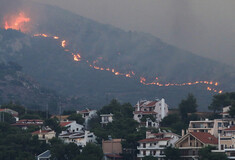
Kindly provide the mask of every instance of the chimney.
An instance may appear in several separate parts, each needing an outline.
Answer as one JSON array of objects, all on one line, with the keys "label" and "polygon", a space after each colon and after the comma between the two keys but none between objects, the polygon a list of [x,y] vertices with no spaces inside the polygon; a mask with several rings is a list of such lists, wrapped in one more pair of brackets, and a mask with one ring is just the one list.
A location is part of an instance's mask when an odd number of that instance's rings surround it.
[{"label": "chimney", "polygon": [[161,100],[161,118],[162,120],[165,116],[165,109],[164,111],[165,107],[165,99],[163,97]]},{"label": "chimney", "polygon": [[182,134],[181,132],[182,138],[185,134],[185,131],[186,130],[182,129]]},{"label": "chimney", "polygon": [[151,132],[150,131],[146,131],[146,139],[150,138]]},{"label": "chimney", "polygon": [[138,100],[137,107],[137,111],[140,111],[140,104]]}]

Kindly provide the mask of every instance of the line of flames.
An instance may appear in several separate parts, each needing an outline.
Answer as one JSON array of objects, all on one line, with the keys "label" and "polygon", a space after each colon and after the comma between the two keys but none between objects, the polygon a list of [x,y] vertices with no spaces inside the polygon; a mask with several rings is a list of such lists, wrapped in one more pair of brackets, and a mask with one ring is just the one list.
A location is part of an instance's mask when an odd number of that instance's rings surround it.
[{"label": "line of flames", "polygon": [[[199,81],[184,83],[167,83],[163,84],[158,82],[159,78],[157,76],[153,82],[146,83],[148,82],[145,81],[147,81],[145,77],[140,77],[140,83],[144,85],[153,85],[161,87],[178,86],[190,86],[200,84],[204,84],[214,86],[218,86],[219,84],[218,82],[208,81]],[[110,68],[100,67],[95,64],[99,62],[98,61],[103,59],[102,57],[98,57],[98,59],[93,61],[93,63],[91,63],[87,60],[84,59],[89,66],[90,67],[96,70],[105,71],[111,72],[112,73],[117,76],[124,76],[128,78],[132,78],[132,77],[136,76],[136,75],[134,71],[130,71],[126,73],[123,73],[113,68]],[[53,36],[45,34],[34,34],[34,36],[38,36],[48,38],[52,38],[57,40],[60,39],[58,36]],[[73,57],[73,60],[78,62],[81,61],[82,61],[82,57],[78,52],[77,54],[71,53]],[[67,41],[65,40],[61,40],[61,47],[63,47],[65,51],[70,53],[70,50],[66,48],[67,44]],[[217,90],[211,87],[207,87],[207,90],[213,92],[217,93],[221,93],[224,91],[220,90]]]}]

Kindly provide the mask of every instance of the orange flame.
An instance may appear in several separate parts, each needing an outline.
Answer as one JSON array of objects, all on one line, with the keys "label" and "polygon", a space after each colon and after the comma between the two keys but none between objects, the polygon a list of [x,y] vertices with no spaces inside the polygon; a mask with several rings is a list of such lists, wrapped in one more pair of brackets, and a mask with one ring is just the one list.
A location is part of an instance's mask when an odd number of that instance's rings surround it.
[{"label": "orange flame", "polygon": [[[166,86],[164,87],[175,86],[188,86],[200,84],[204,84],[207,85],[207,86],[206,90],[217,93],[221,94],[224,91],[220,90],[217,90],[208,86],[209,85],[212,86],[218,86],[218,82],[208,81],[199,81],[183,83],[168,83],[162,84],[158,82],[159,78],[157,76],[153,82],[146,83],[146,78],[144,77],[140,77],[140,83],[144,85],[155,85],[161,87]],[[122,73],[113,68],[107,68],[96,66],[94,65],[104,58],[100,57],[98,57],[98,59],[92,62],[94,64],[89,64],[89,61],[84,59],[88,64],[91,68],[102,71],[108,71],[118,76],[124,76],[128,78],[130,78],[137,75],[132,71],[131,71],[127,73]],[[50,37],[54,39],[59,39],[59,37],[55,36],[50,36],[46,34],[35,34],[34,36]],[[79,54],[74,54],[72,53],[74,61],[81,61],[81,55]],[[61,45],[64,49],[66,46],[66,41],[64,40],[62,42],[61,40]],[[70,52],[69,49],[65,49],[66,52]]]},{"label": "orange flame", "polygon": [[64,40],[61,42],[61,45],[64,49],[66,46],[66,40]]},{"label": "orange flame", "polygon": [[74,55],[76,54],[72,54],[74,57],[74,61],[81,61],[81,55],[79,54]]},{"label": "orange flame", "polygon": [[22,32],[26,32],[27,30],[24,25],[28,22],[30,22],[30,18],[26,17],[24,13],[22,12],[21,12],[16,16],[11,16],[11,18],[4,18],[8,20],[5,20],[5,25],[4,27],[7,31],[8,29],[21,30]]}]

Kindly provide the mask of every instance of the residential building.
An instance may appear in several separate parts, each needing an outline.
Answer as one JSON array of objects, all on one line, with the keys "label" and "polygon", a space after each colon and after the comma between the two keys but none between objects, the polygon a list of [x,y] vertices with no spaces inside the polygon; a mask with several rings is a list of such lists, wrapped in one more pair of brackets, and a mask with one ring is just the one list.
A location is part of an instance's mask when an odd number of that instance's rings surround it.
[{"label": "residential building", "polygon": [[231,128],[229,125],[229,128],[223,130],[221,134],[219,135],[218,142],[218,150],[213,150],[213,152],[217,152],[222,153],[220,152],[227,154],[228,158],[231,159],[235,159],[235,126],[231,126]]},{"label": "residential building", "polygon": [[223,112],[221,113],[223,118],[229,118],[230,117],[229,112],[231,105],[229,106],[223,107]]},{"label": "residential building", "polygon": [[102,140],[102,147],[105,159],[104,157],[105,160],[118,159],[122,159],[123,157],[119,154],[122,154],[122,143],[121,145],[122,139],[112,139],[108,140]]},{"label": "residential building", "polygon": [[42,130],[41,128],[40,130],[33,132],[32,135],[37,135],[39,140],[45,140],[46,142],[47,144],[49,140],[55,137],[56,137],[56,132],[50,129],[44,129]]},{"label": "residential building", "polygon": [[216,119],[212,120],[206,119],[205,120],[197,121],[190,121],[189,125],[188,132],[204,132],[209,133],[215,136],[216,137],[218,137],[218,134],[223,132],[221,131],[225,129],[229,126],[234,124],[235,120],[233,119]]},{"label": "residential building", "polygon": [[5,108],[4,109],[0,109],[0,113],[3,112],[11,114],[15,119],[17,122],[19,120],[18,116],[18,112],[15,111],[11,109]]},{"label": "residential building", "polygon": [[100,122],[102,125],[103,126],[107,124],[112,122],[113,120],[113,114],[109,113],[111,114],[102,114],[100,115],[101,119],[101,122]]},{"label": "residential building", "polygon": [[180,137],[179,135],[169,132],[152,133],[147,131],[146,134],[146,139],[143,139],[137,142],[140,144],[137,146],[138,154],[137,153],[137,158],[141,160],[143,157],[148,156],[152,156],[158,158],[159,160],[163,160],[165,156],[164,151],[164,149],[168,146],[174,146],[174,144]]},{"label": "residential building", "polygon": [[77,114],[81,114],[84,119],[85,119],[85,124],[84,122],[86,129],[88,126],[88,121],[94,117],[97,116],[97,111],[96,110],[84,109],[86,110],[78,111],[77,110]]},{"label": "residential building", "polygon": [[52,118],[56,118],[60,121],[68,121],[68,117],[71,115],[54,115],[50,117]]},{"label": "residential building", "polygon": [[134,115],[134,120],[138,121],[140,124],[142,118],[150,116],[154,117],[155,120],[148,121],[148,123],[146,123],[146,127],[154,127],[158,128],[159,126],[160,121],[165,117],[167,116],[168,112],[168,106],[165,102],[165,99],[162,98],[161,100],[156,100],[152,101],[142,100],[140,101],[134,106],[135,110],[133,113]]},{"label": "residential building", "polygon": [[76,121],[61,121],[60,124],[61,127],[66,127],[66,131],[63,131],[63,133],[69,133],[80,132],[84,130],[84,126],[76,123]]},{"label": "residential building", "polygon": [[77,145],[82,147],[86,146],[87,143],[96,143],[96,137],[93,132],[88,131],[84,131],[86,132],[75,132],[61,133],[59,136],[59,138],[63,140],[66,143],[73,143],[77,144]]},{"label": "residential building", "polygon": [[214,136],[209,133],[205,132],[189,132],[181,138],[175,143],[175,147],[180,149],[182,159],[198,159],[198,153],[199,149],[200,149],[209,145],[217,147],[218,143],[218,139]]},{"label": "residential building", "polygon": [[42,126],[43,124],[43,120],[37,119],[23,119],[16,122],[17,123],[12,124],[12,126],[16,126],[22,128],[22,129],[26,129],[30,126]]}]

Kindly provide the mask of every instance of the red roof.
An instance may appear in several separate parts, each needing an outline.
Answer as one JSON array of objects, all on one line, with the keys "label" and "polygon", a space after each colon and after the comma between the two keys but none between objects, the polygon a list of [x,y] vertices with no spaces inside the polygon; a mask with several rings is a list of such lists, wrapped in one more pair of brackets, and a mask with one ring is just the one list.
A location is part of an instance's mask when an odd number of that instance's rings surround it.
[{"label": "red roof", "polygon": [[163,141],[167,141],[171,139],[172,138],[167,138],[169,137],[165,138],[159,138],[161,139],[157,138],[151,138],[145,139],[138,141],[139,143],[146,142],[154,142]]},{"label": "red roof", "polygon": [[39,130],[31,133],[33,134],[37,134],[44,133],[48,133],[52,131],[50,130],[40,130],[42,131]]},{"label": "red roof", "polygon": [[43,122],[43,120],[37,119],[23,119],[21,120],[20,120],[16,123],[27,122]]},{"label": "red roof", "polygon": [[73,122],[60,122],[60,126],[64,127],[69,124]]},{"label": "red roof", "polygon": [[225,129],[225,131],[235,131],[235,126],[232,126],[232,127]]},{"label": "red roof", "polygon": [[202,142],[206,144],[218,144],[218,139],[209,133],[203,132],[190,132],[190,134]]},{"label": "red roof", "polygon": [[158,101],[153,101],[148,104],[145,106],[148,107],[155,106]]},{"label": "red roof", "polygon": [[158,114],[156,112],[152,111],[135,111],[134,114],[140,114],[138,113],[147,114]]}]

